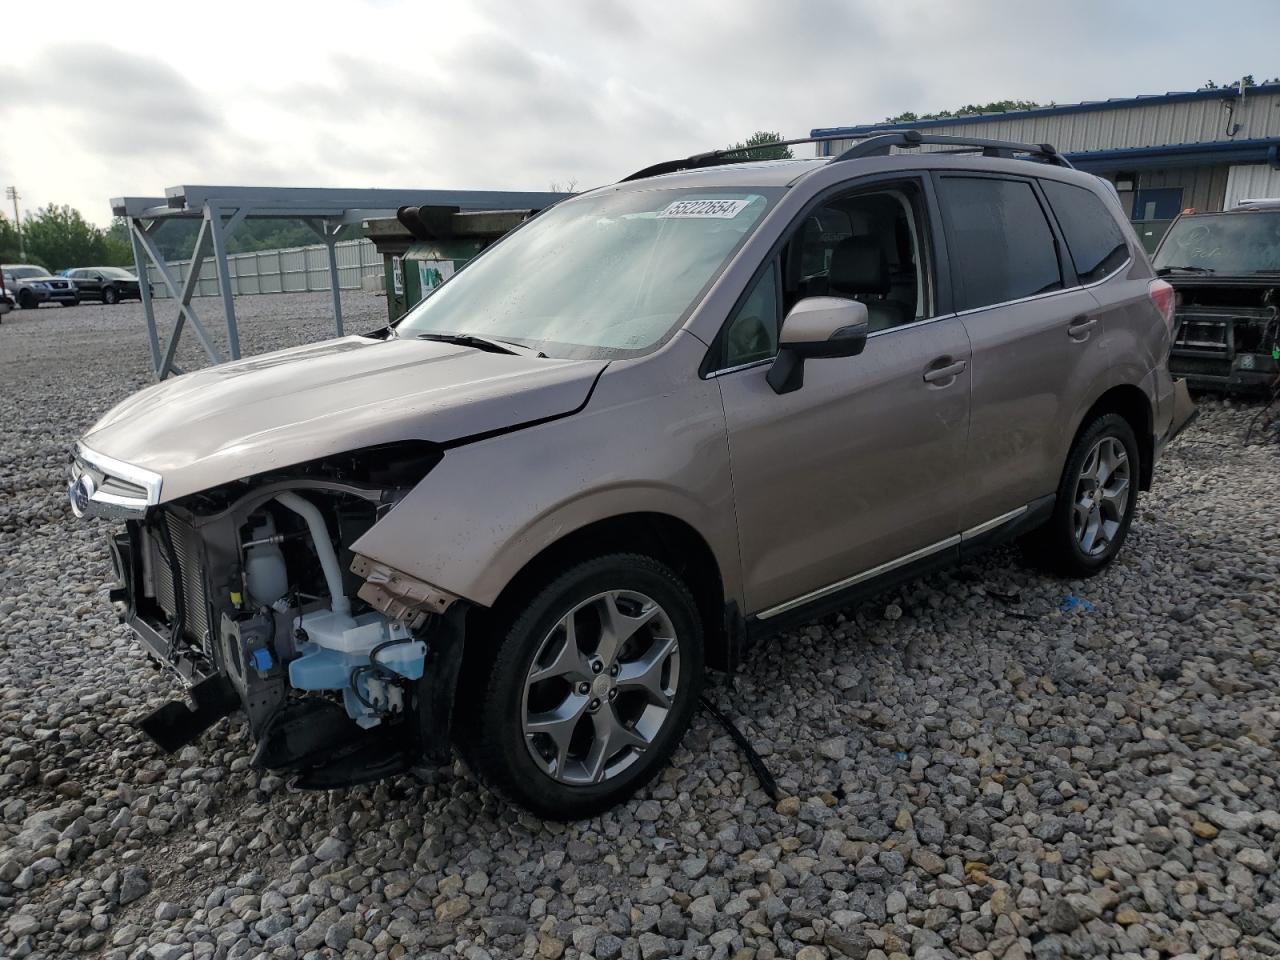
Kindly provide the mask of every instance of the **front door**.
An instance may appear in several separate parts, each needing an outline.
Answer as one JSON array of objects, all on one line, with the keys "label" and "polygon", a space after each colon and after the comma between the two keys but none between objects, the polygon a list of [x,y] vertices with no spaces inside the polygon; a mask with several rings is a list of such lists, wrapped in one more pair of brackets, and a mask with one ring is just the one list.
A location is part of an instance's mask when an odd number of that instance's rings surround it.
[{"label": "front door", "polygon": [[[969,342],[960,318],[935,315],[928,216],[920,183],[908,180],[835,197],[807,215],[783,251],[769,262],[727,322],[722,337],[726,347],[717,376],[726,416],[747,611],[765,618],[805,598],[815,599],[888,565],[948,548],[958,529],[969,406]],[[769,358],[776,349],[778,319],[797,300],[810,295],[844,296],[867,303],[872,329],[864,353],[852,358],[806,360],[803,386],[793,392],[777,395],[766,382]]]}]

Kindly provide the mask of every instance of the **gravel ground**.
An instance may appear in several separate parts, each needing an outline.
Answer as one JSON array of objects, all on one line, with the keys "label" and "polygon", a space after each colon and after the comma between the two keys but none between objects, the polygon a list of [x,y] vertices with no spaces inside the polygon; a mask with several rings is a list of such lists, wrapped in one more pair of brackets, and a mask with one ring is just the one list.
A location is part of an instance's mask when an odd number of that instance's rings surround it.
[{"label": "gravel ground", "polygon": [[[64,504],[61,473],[71,441],[108,406],[149,381],[138,306],[15,311],[0,327],[0,933],[0,956],[211,957],[582,957],[819,958],[1277,956],[1280,952],[1280,769],[1274,745],[1280,721],[1280,505],[1277,448],[1240,443],[1252,408],[1214,403],[1163,461],[1119,563],[1087,584],[1048,579],[1024,569],[1010,550],[785,635],[712,696],[737,714],[789,797],[775,806],[721,728],[700,715],[669,770],[643,795],[603,817],[570,825],[546,824],[496,801],[457,768],[343,792],[301,794],[251,769],[243,725],[227,721],[178,757],[162,758],[131,723],[175,692],[133,647],[105,601],[104,524],[75,522]],[[326,295],[240,299],[246,353],[326,335]],[[377,326],[385,301],[353,293],[345,299],[353,329]]]}]

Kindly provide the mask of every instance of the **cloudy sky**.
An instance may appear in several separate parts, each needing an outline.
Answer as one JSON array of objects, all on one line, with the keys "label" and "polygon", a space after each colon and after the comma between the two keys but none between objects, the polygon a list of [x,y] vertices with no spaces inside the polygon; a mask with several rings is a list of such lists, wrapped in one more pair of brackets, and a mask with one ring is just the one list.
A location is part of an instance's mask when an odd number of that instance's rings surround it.
[{"label": "cloudy sky", "polygon": [[5,42],[0,68],[0,185],[17,185],[27,207],[68,202],[99,223],[108,222],[110,196],[156,194],[177,183],[424,188],[546,188],[574,179],[579,189],[609,181],[656,160],[721,146],[764,128],[802,137],[813,127],[875,121],[904,110],[922,112],[1003,98],[1064,102],[1195,88],[1205,81],[1279,74],[1280,5],[1273,0],[1241,0],[1215,8],[1192,2],[947,2],[827,0],[497,0],[440,4],[370,0],[364,3],[134,4],[115,12],[97,3],[67,2]]}]

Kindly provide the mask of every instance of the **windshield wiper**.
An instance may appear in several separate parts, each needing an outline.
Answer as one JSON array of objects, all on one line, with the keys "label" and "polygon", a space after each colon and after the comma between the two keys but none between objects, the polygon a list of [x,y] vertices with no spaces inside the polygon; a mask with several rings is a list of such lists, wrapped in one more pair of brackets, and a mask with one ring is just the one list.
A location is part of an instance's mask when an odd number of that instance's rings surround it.
[{"label": "windshield wiper", "polygon": [[471,334],[451,333],[419,333],[415,338],[470,347],[488,352],[530,356],[545,358],[546,354],[532,348],[519,344]]},{"label": "windshield wiper", "polygon": [[1212,274],[1216,272],[1213,268],[1187,265],[1188,266],[1167,266],[1156,269],[1157,275],[1163,276],[1175,272],[1186,272],[1198,274]]}]

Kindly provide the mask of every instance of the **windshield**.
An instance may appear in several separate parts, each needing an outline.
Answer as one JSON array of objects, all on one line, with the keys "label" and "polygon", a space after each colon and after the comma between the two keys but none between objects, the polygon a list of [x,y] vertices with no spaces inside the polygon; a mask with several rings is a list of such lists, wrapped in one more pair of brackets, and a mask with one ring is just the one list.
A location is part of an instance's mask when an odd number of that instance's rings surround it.
[{"label": "windshield", "polygon": [[1153,264],[1157,269],[1187,267],[1211,271],[1217,274],[1252,274],[1262,272],[1280,272],[1280,213],[1242,212],[1182,217],[1173,224],[1156,254]]},{"label": "windshield", "polygon": [[48,271],[43,268],[34,266],[16,266],[12,267],[6,267],[4,271],[7,279],[29,279],[49,276]]},{"label": "windshield", "polygon": [[781,191],[775,188],[746,191],[621,190],[565,201],[524,225],[437,288],[396,326],[397,335],[468,334],[517,343],[556,357],[624,357],[650,349],[676,329]]}]

